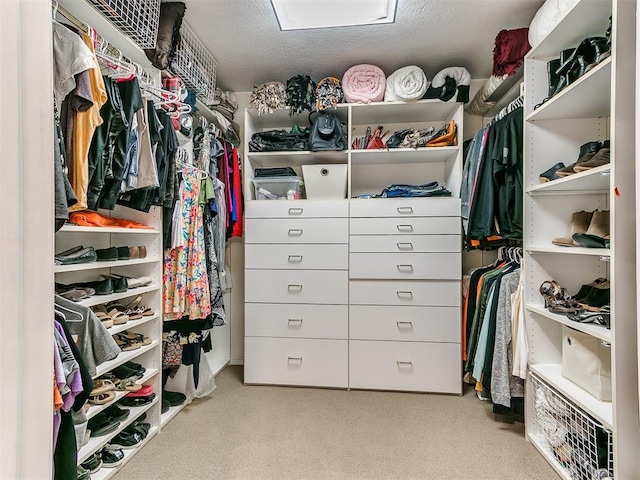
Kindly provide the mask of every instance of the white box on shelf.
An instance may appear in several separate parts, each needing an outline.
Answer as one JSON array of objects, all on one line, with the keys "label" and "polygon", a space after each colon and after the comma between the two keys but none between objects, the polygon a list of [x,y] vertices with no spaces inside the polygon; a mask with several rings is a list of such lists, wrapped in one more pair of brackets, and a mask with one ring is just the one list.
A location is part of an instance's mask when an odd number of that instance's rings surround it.
[{"label": "white box on shelf", "polygon": [[303,175],[305,185],[306,195],[308,199],[342,199],[346,198],[347,192],[347,165],[325,164],[319,164],[317,165],[302,165]]}]

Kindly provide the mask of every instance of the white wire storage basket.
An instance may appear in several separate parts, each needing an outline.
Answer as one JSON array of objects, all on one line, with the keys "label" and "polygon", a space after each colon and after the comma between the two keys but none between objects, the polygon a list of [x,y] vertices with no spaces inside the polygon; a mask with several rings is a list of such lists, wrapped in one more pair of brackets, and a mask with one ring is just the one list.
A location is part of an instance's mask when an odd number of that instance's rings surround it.
[{"label": "white wire storage basket", "polygon": [[541,447],[561,465],[572,480],[614,479],[613,462],[613,433],[605,428],[598,422],[556,391],[532,371],[530,377],[534,395],[535,420],[531,432]]},{"label": "white wire storage basket", "polygon": [[217,62],[213,56],[185,22],[183,22],[180,31],[180,40],[176,48],[174,58],[170,68],[172,72],[180,77],[189,89],[193,90],[200,99],[206,104],[213,102],[215,96],[216,70]]},{"label": "white wire storage basket", "polygon": [[130,37],[143,49],[151,49],[155,48],[157,37],[160,13],[160,0],[89,0],[92,5],[106,18],[124,34]]}]

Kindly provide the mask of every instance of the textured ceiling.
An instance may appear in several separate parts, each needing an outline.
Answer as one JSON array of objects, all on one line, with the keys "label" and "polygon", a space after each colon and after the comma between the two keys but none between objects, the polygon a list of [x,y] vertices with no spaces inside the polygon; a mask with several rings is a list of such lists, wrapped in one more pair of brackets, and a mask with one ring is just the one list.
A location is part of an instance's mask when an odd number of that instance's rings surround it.
[{"label": "textured ceiling", "polygon": [[398,68],[413,64],[420,66],[430,80],[440,69],[451,66],[465,66],[474,78],[487,78],[491,72],[494,41],[500,30],[527,27],[544,0],[399,0],[395,24],[281,32],[269,0],[184,0],[187,5],[185,20],[218,60],[217,83],[222,89],[236,91],[251,91],[254,86],[269,81],[285,81],[296,74],[307,74],[317,81],[327,75],[341,77],[348,68],[358,63],[370,63],[379,66],[388,75]]}]

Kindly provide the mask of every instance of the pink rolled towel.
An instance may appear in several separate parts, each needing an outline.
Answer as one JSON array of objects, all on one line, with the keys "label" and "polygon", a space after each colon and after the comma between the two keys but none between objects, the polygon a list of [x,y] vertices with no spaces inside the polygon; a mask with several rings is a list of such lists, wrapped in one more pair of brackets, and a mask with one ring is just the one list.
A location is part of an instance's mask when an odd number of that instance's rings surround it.
[{"label": "pink rolled towel", "polygon": [[347,70],[342,79],[342,86],[346,102],[351,103],[364,103],[366,104],[383,100],[386,86],[386,78],[384,73],[378,66],[367,64],[360,64],[352,67]]}]

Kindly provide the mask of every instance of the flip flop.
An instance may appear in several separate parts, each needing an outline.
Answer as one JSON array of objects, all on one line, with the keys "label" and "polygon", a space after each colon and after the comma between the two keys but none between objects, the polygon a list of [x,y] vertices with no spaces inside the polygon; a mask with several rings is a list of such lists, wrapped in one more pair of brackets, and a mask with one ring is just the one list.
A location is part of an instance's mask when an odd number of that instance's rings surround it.
[{"label": "flip flop", "polygon": [[98,395],[104,393],[115,390],[116,388],[113,382],[109,379],[99,379],[94,380],[94,387],[89,395],[95,396],[93,395]]},{"label": "flip flop", "polygon": [[110,402],[114,400],[116,396],[113,391],[109,391],[102,393],[98,394],[89,396],[88,401],[89,404],[98,405],[102,405]]}]

